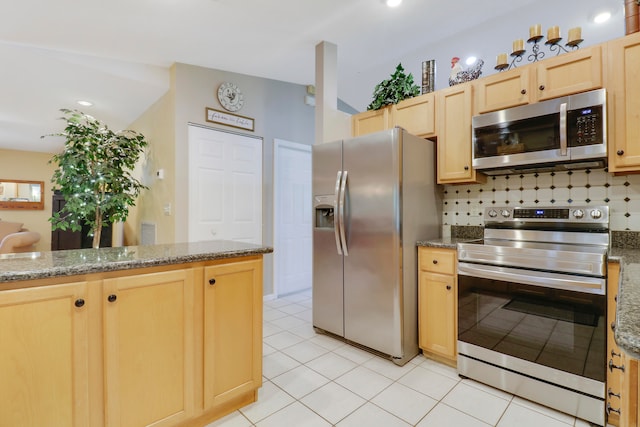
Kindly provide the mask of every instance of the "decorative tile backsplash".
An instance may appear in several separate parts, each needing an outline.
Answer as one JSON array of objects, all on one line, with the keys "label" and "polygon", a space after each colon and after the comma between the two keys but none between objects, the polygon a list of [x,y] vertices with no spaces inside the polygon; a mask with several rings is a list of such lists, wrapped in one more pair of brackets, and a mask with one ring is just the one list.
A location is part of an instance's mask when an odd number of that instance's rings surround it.
[{"label": "decorative tile backsplash", "polygon": [[486,184],[454,185],[444,186],[443,211],[443,222],[445,226],[460,225],[483,226],[482,214],[486,206],[585,206],[608,205],[610,209],[610,230],[640,231],[640,175],[613,176],[604,169],[509,175],[488,177]]}]

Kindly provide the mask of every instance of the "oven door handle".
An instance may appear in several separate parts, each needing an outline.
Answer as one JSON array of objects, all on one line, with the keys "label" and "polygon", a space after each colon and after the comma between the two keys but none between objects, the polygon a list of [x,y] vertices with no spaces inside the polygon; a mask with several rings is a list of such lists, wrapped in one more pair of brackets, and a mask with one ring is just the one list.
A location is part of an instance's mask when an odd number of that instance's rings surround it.
[{"label": "oven door handle", "polygon": [[592,294],[605,295],[606,289],[606,281],[604,278],[584,277],[548,272],[517,269],[506,267],[502,267],[487,265],[458,262],[458,275],[511,282],[543,287],[575,291]]}]

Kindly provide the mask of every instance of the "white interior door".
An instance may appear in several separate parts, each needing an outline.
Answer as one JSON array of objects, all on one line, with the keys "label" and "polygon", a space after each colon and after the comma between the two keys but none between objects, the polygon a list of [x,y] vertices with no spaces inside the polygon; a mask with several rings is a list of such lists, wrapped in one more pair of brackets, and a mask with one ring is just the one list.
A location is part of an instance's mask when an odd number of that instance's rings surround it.
[{"label": "white interior door", "polygon": [[311,288],[312,284],[312,235],[311,212],[312,203],[311,194],[311,146],[276,139],[274,146],[274,235],[275,246],[274,257],[274,275],[275,291],[279,296]]},{"label": "white interior door", "polygon": [[194,125],[188,126],[189,165],[189,216],[188,234],[190,242],[213,240],[233,240],[258,244],[262,244],[262,138],[232,133]]}]

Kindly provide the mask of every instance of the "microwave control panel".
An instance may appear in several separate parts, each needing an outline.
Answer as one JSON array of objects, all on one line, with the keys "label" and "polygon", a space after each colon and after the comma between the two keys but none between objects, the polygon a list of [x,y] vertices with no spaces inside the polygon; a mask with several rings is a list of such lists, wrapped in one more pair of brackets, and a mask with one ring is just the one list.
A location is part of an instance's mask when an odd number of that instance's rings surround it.
[{"label": "microwave control panel", "polygon": [[575,147],[589,145],[603,144],[605,140],[604,134],[605,130],[604,118],[602,105],[567,111],[567,119],[568,143],[569,147]]}]

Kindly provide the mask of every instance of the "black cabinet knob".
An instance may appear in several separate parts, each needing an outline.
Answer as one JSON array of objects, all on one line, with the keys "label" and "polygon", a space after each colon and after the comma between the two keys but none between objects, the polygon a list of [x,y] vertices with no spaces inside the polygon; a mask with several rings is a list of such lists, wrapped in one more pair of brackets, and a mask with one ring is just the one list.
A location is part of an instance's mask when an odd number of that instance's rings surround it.
[{"label": "black cabinet knob", "polygon": [[521,92],[522,96],[523,95],[527,93],[526,89],[522,89]]},{"label": "black cabinet knob", "polygon": [[209,284],[211,285],[215,285],[216,281],[216,279],[215,278],[211,278],[210,280],[209,278]]},{"label": "black cabinet knob", "polygon": [[112,294],[107,297],[109,298],[107,298],[109,302],[115,302],[117,300],[117,296],[114,294]]},{"label": "black cabinet knob", "polygon": [[615,322],[611,322],[610,326],[611,330],[615,332],[616,326],[615,327]]},{"label": "black cabinet knob", "polygon": [[85,302],[85,300],[80,298],[81,299],[77,299],[74,303],[75,306],[79,308],[84,306]]},{"label": "black cabinet knob", "polygon": [[467,171],[469,170],[469,166],[464,166],[464,170]]},{"label": "black cabinet knob", "polygon": [[624,155],[624,150],[619,150],[615,153],[620,156]]},{"label": "black cabinet knob", "polygon": [[545,86],[544,85],[540,85],[539,88],[539,90],[544,90],[545,88]]},{"label": "black cabinet knob", "polygon": [[437,264],[438,263],[437,259],[435,259],[431,262],[433,262],[433,264]]},{"label": "black cabinet knob", "polygon": [[447,285],[446,288],[447,290],[451,290],[452,289],[451,285]]}]

